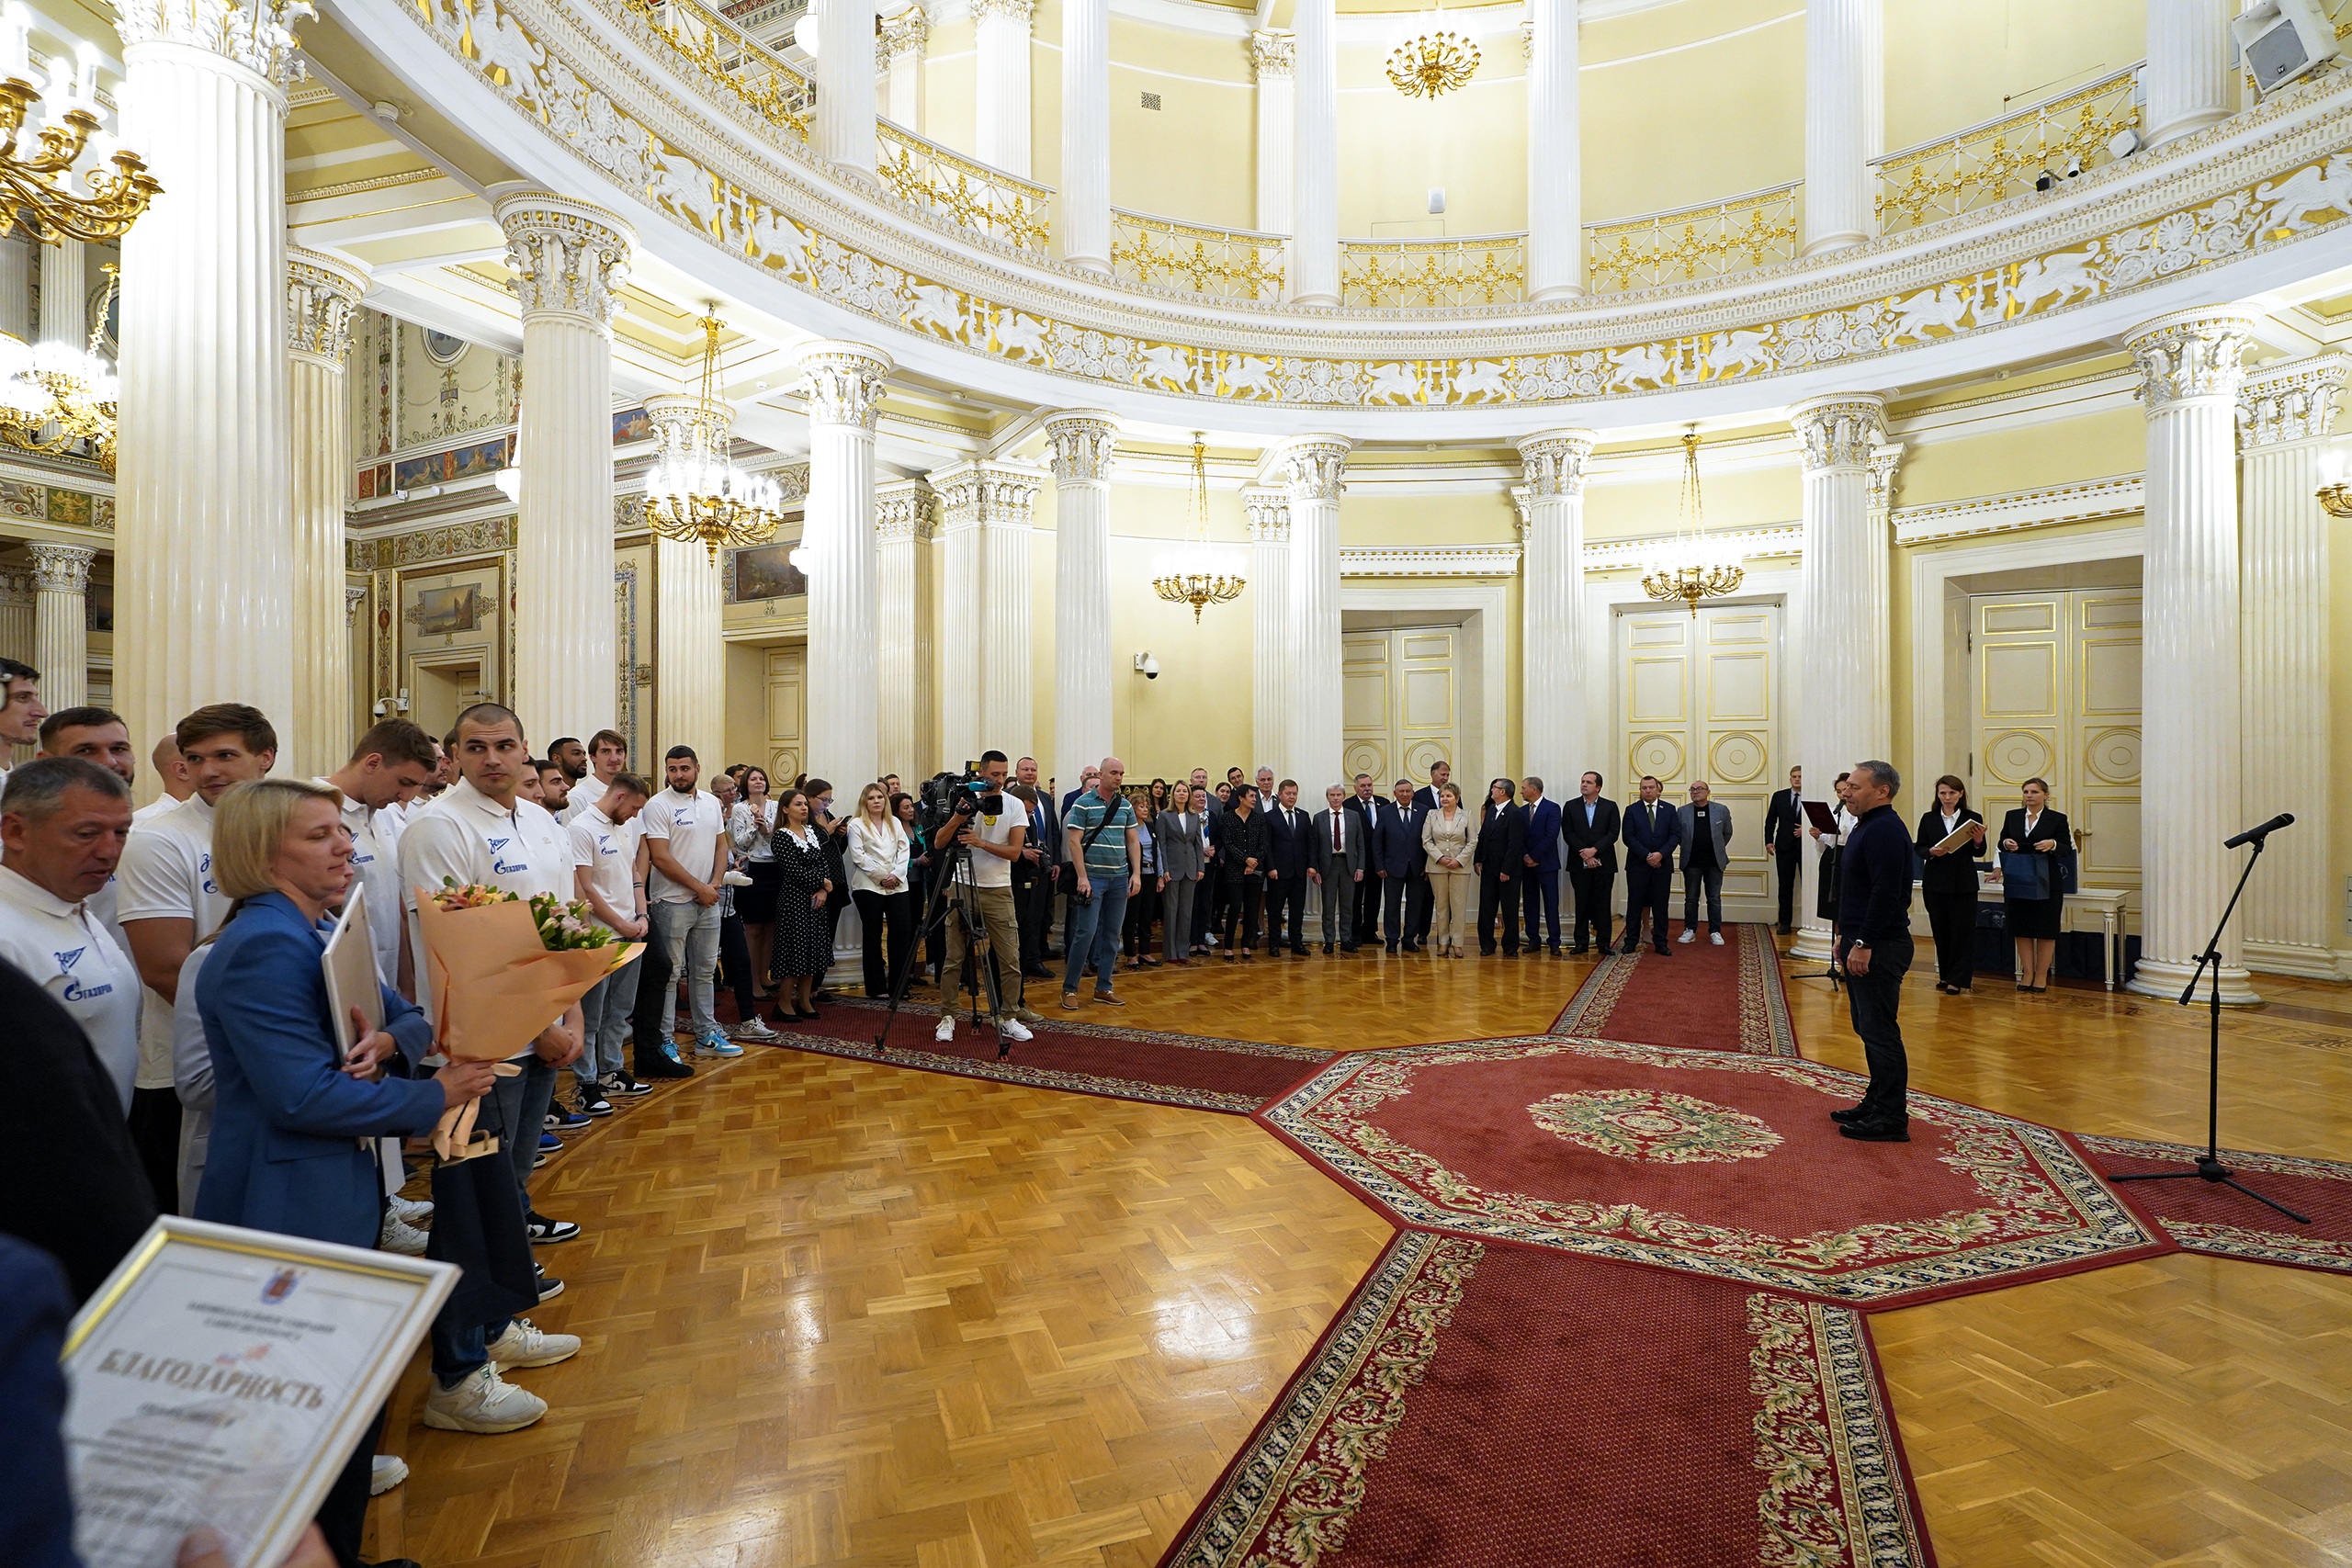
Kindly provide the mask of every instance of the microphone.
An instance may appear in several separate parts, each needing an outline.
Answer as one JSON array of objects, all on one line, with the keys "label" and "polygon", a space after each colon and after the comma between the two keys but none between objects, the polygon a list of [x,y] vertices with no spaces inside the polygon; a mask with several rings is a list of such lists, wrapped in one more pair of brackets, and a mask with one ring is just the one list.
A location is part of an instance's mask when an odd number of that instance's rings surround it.
[{"label": "microphone", "polygon": [[2293,814],[2282,812],[2272,818],[2226,840],[2223,848],[2236,848],[2250,842],[2259,842],[2274,830],[2291,825],[2295,820]]}]

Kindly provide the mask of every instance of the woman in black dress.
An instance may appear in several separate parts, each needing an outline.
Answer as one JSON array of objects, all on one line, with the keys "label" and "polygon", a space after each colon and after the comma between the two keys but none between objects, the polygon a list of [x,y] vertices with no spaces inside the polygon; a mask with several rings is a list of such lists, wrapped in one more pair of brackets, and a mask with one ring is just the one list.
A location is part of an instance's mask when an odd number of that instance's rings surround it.
[{"label": "woman in black dress", "polygon": [[814,1003],[814,987],[830,964],[831,953],[831,925],[824,906],[831,889],[825,837],[809,824],[809,797],[797,788],[786,791],[778,804],[778,825],[773,840],[774,857],[781,871],[772,943],[771,983],[777,988],[776,1022],[794,1022],[819,1018]]},{"label": "woman in black dress", "polygon": [[[1967,806],[1965,785],[1956,775],[1946,774],[1935,782],[1936,805],[1919,818],[1914,847],[1924,861],[1920,887],[1934,937],[1940,994],[1957,994],[1972,989],[1978,887],[1977,875],[1985,837],[1981,815]],[[1975,833],[1947,850],[1939,847],[1954,831],[1973,824]]]},{"label": "woman in black dress", "polygon": [[2039,777],[2027,780],[2021,787],[2022,807],[2007,812],[2001,829],[2001,851],[2035,855],[2041,861],[2045,897],[2036,898],[2005,897],[2007,928],[2016,944],[2018,991],[2046,992],[2064,908],[2060,860],[2071,840],[2069,825],[2064,814],[2048,807],[2048,784]]},{"label": "woman in black dress", "polygon": [[1264,821],[1255,786],[1244,784],[1233,789],[1231,807],[1220,820],[1215,865],[1224,895],[1220,942],[1225,961],[1251,961],[1257,938],[1258,905],[1263,884],[1263,863],[1267,851]]},{"label": "woman in black dress", "polygon": [[1511,780],[1499,778],[1490,782],[1489,795],[1483,807],[1474,853],[1474,863],[1479,878],[1478,935],[1483,957],[1496,953],[1495,919],[1498,907],[1501,914],[1503,953],[1511,958],[1519,955],[1520,875],[1525,856],[1525,815],[1518,804]]}]

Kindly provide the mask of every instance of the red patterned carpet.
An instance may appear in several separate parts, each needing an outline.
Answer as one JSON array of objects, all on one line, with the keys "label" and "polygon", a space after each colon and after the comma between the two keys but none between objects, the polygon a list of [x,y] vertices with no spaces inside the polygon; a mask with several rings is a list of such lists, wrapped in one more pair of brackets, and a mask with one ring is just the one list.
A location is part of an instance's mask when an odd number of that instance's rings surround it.
[{"label": "red patterned carpet", "polygon": [[1743,924],[1729,928],[1730,938],[1722,948],[1703,941],[1670,943],[1670,955],[1646,949],[1605,958],[1551,1027],[1551,1033],[1637,1043],[1793,1058],[1801,1055],[1791,1023],[1777,951],[1769,926]]},{"label": "red patterned carpet", "polygon": [[[2132,1182],[2122,1190],[2186,1250],[2352,1275],[2352,1164],[2223,1149],[2222,1161],[2243,1184],[2309,1217],[2314,1223],[2303,1226],[2235,1190],[2198,1179]],[[2110,1177],[2192,1168],[2203,1147],[2086,1135],[2079,1140],[2100,1169]]]}]

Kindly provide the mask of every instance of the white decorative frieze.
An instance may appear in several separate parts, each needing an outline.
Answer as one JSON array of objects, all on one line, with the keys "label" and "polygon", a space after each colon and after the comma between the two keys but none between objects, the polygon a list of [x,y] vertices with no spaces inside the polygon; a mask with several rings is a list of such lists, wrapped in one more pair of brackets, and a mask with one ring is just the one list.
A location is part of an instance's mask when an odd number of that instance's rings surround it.
[{"label": "white decorative frieze", "polygon": [[1519,546],[1469,546],[1456,547],[1341,548],[1340,555],[1342,577],[1431,577],[1476,578],[1510,577],[1518,573],[1521,551]]},{"label": "white decorative frieze", "polygon": [[2017,531],[2136,513],[2144,510],[2143,475],[2131,474],[2063,485],[1893,510],[1895,543],[1905,545]]},{"label": "white decorative frieze", "polygon": [[[1798,525],[1707,532],[1707,543],[1742,559],[1802,556],[1803,528]],[[1585,543],[1582,553],[1583,568],[1589,571],[1647,567],[1673,536],[1660,535],[1634,538]]]}]

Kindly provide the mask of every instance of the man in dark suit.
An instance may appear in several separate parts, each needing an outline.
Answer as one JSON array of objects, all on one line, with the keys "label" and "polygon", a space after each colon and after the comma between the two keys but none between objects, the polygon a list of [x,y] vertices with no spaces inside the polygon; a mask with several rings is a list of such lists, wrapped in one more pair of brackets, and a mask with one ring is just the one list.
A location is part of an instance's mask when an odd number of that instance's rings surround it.
[{"label": "man in dark suit", "polygon": [[1037,784],[1037,765],[1034,758],[1023,757],[1016,764],[1016,782],[1035,791],[1035,803],[1029,806],[1029,829],[1021,856],[1011,870],[1013,898],[1021,936],[1021,968],[1031,978],[1052,978],[1046,964],[1046,938],[1051,925],[1060,854],[1059,816],[1048,792]]},{"label": "man in dark suit", "polygon": [[1304,920],[1308,874],[1314,863],[1313,826],[1307,814],[1297,807],[1299,789],[1295,781],[1284,779],[1278,785],[1276,804],[1268,814],[1265,904],[1269,931],[1269,955],[1278,954],[1285,945],[1296,955],[1306,956]]},{"label": "man in dark suit", "polygon": [[[1430,763],[1430,783],[1414,793],[1412,805],[1425,816],[1441,808],[1439,791],[1450,779],[1450,762],[1441,760]],[[1425,945],[1433,910],[1433,898],[1425,879],[1420,886],[1424,895],[1419,901],[1419,915],[1411,934],[1413,951],[1419,951]]]},{"label": "man in dark suit", "polygon": [[1525,952],[1532,956],[1544,945],[1538,913],[1548,917],[1549,950],[1555,957],[1561,953],[1558,893],[1562,826],[1560,807],[1544,795],[1544,782],[1532,774],[1521,782],[1521,795],[1526,817],[1525,852],[1522,857],[1525,872],[1521,881]]},{"label": "man in dark suit", "polygon": [[1336,784],[1326,788],[1327,809],[1316,814],[1312,822],[1315,860],[1309,874],[1322,888],[1323,952],[1332,953],[1336,941],[1346,953],[1356,952],[1355,910],[1371,861],[1369,836],[1362,830],[1357,814],[1347,808],[1345,792]]},{"label": "man in dark suit", "polygon": [[1376,795],[1371,774],[1359,773],[1352,781],[1354,792],[1345,805],[1353,818],[1351,825],[1373,852],[1368,856],[1365,881],[1359,886],[1352,938],[1358,946],[1377,940],[1380,908],[1379,872],[1376,846],[1380,823],[1395,809],[1392,803]]},{"label": "man in dark suit", "polygon": [[1413,788],[1408,780],[1396,781],[1393,801],[1374,829],[1372,843],[1383,904],[1383,925],[1386,952],[1419,952],[1423,943],[1414,933],[1429,900],[1421,832],[1423,811],[1415,804]]},{"label": "man in dark suit", "polygon": [[1601,795],[1602,776],[1589,771],[1581,775],[1578,797],[1562,809],[1562,834],[1568,847],[1567,874],[1574,902],[1571,953],[1586,953],[1589,935],[1604,953],[1611,948],[1612,896],[1618,865],[1618,842],[1621,827],[1618,805]]},{"label": "man in dark suit", "polygon": [[1657,778],[1645,775],[1640,782],[1640,800],[1624,811],[1622,837],[1626,849],[1628,897],[1623,953],[1632,953],[1639,949],[1643,911],[1650,914],[1653,946],[1657,954],[1671,955],[1667,927],[1675,850],[1679,837],[1679,816],[1675,808],[1661,802],[1662,786]]},{"label": "man in dark suit", "polygon": [[1795,900],[1801,879],[1802,832],[1805,823],[1801,796],[1802,767],[1792,767],[1789,773],[1789,787],[1770,795],[1763,832],[1775,861],[1779,899],[1778,931],[1783,935],[1792,932]]}]

